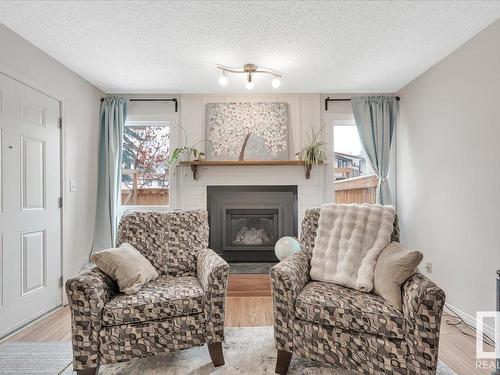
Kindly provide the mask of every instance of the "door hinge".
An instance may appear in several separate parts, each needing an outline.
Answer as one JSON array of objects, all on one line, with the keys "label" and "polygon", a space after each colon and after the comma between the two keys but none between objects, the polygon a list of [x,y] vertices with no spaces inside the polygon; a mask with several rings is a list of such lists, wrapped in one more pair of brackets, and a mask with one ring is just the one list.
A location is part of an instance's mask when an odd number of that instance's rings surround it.
[{"label": "door hinge", "polygon": [[61,196],[58,200],[58,207],[61,208],[63,207],[63,199]]},{"label": "door hinge", "polygon": [[64,280],[62,275],[59,279],[59,286],[62,287],[63,287],[64,283]]},{"label": "door hinge", "polygon": [[60,117],[59,120],[59,128],[62,129],[63,121],[62,117]]}]

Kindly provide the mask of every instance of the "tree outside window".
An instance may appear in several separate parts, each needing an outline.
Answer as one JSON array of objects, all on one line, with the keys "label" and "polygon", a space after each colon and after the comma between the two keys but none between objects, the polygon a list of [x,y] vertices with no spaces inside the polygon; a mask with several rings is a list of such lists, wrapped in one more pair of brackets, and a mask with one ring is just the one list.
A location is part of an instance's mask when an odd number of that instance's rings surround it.
[{"label": "tree outside window", "polygon": [[135,125],[126,124],[124,131],[123,142],[122,167],[122,182],[121,187],[122,205],[169,205],[169,172],[168,165],[170,136],[169,135],[169,127],[152,122],[146,122],[145,124]]}]

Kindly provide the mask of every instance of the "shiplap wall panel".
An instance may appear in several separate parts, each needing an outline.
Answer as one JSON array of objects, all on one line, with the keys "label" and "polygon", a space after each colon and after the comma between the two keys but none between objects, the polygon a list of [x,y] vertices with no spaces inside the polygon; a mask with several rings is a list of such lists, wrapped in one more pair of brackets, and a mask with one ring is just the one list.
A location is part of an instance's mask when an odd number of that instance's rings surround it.
[{"label": "shiplap wall panel", "polygon": [[[172,207],[183,209],[207,209],[207,186],[278,185],[297,185],[298,195],[298,211],[299,229],[305,209],[316,207],[328,201],[325,188],[326,178],[328,165],[313,167],[310,179],[306,179],[304,168],[299,166],[211,166],[199,167],[198,180],[194,180],[190,168],[186,166],[177,166],[175,177],[172,182],[173,192]],[[290,160],[307,142],[306,134],[313,127],[318,130],[321,126],[321,117],[320,96],[316,94],[250,95],[187,94],[181,95],[180,112],[180,122],[188,136],[188,144],[193,144],[205,139],[206,103],[256,102],[287,102],[289,107],[289,140]],[[203,150],[205,144],[201,143],[196,146]]]},{"label": "shiplap wall panel", "polygon": [[[288,103],[289,117],[289,142],[290,158],[293,159],[295,153],[307,144],[307,139],[306,132],[310,132],[311,126],[318,130],[321,126],[320,113],[321,112],[320,101],[320,95],[316,94],[296,94],[274,95],[228,95],[206,94],[187,94],[181,96],[180,100],[181,124],[188,136],[188,144],[193,144],[205,139],[206,103],[256,102],[284,102]],[[200,143],[197,147],[204,150],[204,144]]]},{"label": "shiplap wall panel", "polygon": [[272,186],[281,185],[297,185],[298,195],[298,221],[299,229],[305,209],[319,206],[328,201],[321,182],[325,179],[327,165],[320,165],[312,169],[310,179],[306,179],[304,168],[299,166],[209,166],[199,168],[198,179],[194,181],[190,168],[185,166],[177,166],[179,200],[177,208],[185,209],[205,209],[207,205],[207,186],[243,186],[268,185]]}]

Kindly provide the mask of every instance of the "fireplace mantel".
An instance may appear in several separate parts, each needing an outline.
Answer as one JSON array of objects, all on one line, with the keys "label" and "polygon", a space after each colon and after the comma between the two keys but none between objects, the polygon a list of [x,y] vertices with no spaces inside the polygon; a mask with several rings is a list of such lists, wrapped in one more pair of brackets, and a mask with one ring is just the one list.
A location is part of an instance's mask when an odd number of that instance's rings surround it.
[{"label": "fireplace mantel", "polygon": [[[204,166],[272,166],[303,166],[306,164],[302,161],[298,160],[245,160],[241,161],[229,160],[197,160],[195,161],[181,161],[179,165],[186,166],[190,166],[193,174],[193,179],[197,181],[198,175],[198,168]],[[312,167],[306,167],[305,174],[306,179],[310,179],[310,174]],[[320,162],[321,165],[324,162]]]},{"label": "fireplace mantel", "polygon": [[[297,226],[302,220],[306,209],[319,207],[322,203],[331,202],[333,183],[329,183],[331,171],[330,164],[326,162],[312,168],[309,179],[304,178],[305,167],[298,161],[287,161],[273,162],[268,165],[263,164],[251,165],[249,161],[240,162],[231,161],[225,165],[220,165],[221,161],[203,161],[196,162],[198,169],[198,179],[193,179],[189,163],[177,164],[177,170],[172,175],[172,193],[171,208],[184,210],[199,209],[207,209],[207,189],[211,186],[290,186],[297,185],[298,209]],[[257,163],[266,163],[266,161],[257,161]],[[205,163],[212,163],[206,167]],[[286,163],[281,165],[276,163]]]}]

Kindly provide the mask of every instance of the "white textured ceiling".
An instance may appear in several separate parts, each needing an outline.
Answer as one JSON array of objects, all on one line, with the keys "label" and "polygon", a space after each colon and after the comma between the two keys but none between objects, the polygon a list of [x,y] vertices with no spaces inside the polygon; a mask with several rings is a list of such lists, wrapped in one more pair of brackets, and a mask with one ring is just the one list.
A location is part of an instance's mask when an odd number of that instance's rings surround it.
[{"label": "white textured ceiling", "polygon": [[[106,92],[245,92],[243,77],[230,76],[230,84],[224,88],[219,86],[216,64],[235,66],[252,63],[284,72],[280,92],[395,92],[500,17],[500,1],[412,1],[333,2],[279,1],[81,1],[65,2],[31,1],[1,1],[0,6],[0,22],[16,32],[92,83]],[[270,85],[270,78],[256,78],[255,92],[274,92]]]}]

